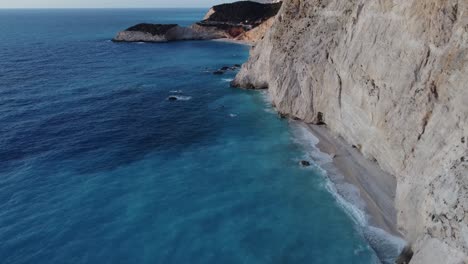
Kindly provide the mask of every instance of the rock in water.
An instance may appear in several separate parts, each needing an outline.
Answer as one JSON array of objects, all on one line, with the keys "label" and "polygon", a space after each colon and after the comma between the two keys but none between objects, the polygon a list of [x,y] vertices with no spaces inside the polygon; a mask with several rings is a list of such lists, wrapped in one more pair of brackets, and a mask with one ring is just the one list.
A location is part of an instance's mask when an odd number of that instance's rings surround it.
[{"label": "rock in water", "polygon": [[172,101],[176,101],[179,99],[175,96],[169,96],[167,99],[167,100]]},{"label": "rock in water", "polygon": [[311,165],[309,161],[303,160],[301,162],[300,160],[300,165],[304,167],[307,167]]}]

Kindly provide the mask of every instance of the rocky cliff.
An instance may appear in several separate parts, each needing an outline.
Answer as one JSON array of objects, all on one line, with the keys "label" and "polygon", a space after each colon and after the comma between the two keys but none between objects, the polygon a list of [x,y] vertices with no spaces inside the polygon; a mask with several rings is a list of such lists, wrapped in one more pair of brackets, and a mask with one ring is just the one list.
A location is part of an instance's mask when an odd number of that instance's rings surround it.
[{"label": "rocky cliff", "polygon": [[131,27],[123,31],[119,32],[113,40],[116,42],[162,42],[188,40],[205,40],[222,38],[226,37],[226,33],[215,28],[207,27],[202,27],[197,25],[193,25],[190,27],[182,27],[176,24],[151,24],[143,23]]},{"label": "rocky cliff", "polygon": [[251,1],[241,1],[237,2],[218,5],[213,7],[212,8],[205,17],[205,19],[201,22],[224,23],[237,24],[250,26],[255,27],[259,25],[263,22],[271,17],[275,16],[278,12],[281,6],[281,2],[275,3],[259,3]]},{"label": "rocky cliff", "polygon": [[271,100],[279,112],[313,123],[324,122],[330,130],[358,148],[363,155],[379,164],[384,169],[398,178],[396,201],[399,227],[413,247],[415,253],[411,263],[468,263],[468,14],[468,2],[464,0],[286,0],[272,27],[251,52],[251,56],[234,81],[234,85],[246,88],[268,88]]},{"label": "rocky cliff", "polygon": [[254,42],[263,37],[266,31],[272,24],[272,19],[278,12],[281,6],[281,2],[276,1],[269,3],[260,3],[249,1],[241,1],[232,3],[219,5],[213,7],[208,11],[203,20],[188,27],[182,27],[178,25],[150,24],[146,23],[138,24],[118,33],[113,40],[117,42],[162,42],[184,40],[202,40],[226,38]]}]

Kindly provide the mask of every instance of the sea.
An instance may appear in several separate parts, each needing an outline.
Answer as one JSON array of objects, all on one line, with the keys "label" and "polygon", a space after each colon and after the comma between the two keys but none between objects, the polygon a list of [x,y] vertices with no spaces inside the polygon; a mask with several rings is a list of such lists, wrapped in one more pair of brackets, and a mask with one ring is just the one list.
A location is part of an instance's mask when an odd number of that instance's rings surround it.
[{"label": "sea", "polygon": [[[117,32],[138,23],[175,23],[186,26],[203,18],[206,9],[2,9],[0,13],[0,264],[76,264],[81,263],[202,264],[296,264],[391,263],[395,255],[383,257],[378,244],[372,244],[365,232],[366,221],[360,218],[361,212],[337,194],[327,174],[311,156],[310,144],[304,144],[311,136],[298,124],[278,117],[264,92],[233,89],[229,84],[236,74],[235,69],[219,76],[212,73],[221,67],[244,63],[248,57],[250,46],[214,41],[192,41],[155,44],[110,42]],[[302,159],[309,159],[313,166],[305,168],[298,165]],[[172,95],[179,100],[168,100]]]}]

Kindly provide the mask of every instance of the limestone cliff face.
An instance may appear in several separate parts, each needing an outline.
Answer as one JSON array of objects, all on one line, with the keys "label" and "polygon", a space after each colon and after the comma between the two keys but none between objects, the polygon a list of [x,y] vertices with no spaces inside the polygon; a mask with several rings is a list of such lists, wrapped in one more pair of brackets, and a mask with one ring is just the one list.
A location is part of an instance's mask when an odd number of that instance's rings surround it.
[{"label": "limestone cliff face", "polygon": [[274,21],[274,17],[273,17],[263,22],[258,26],[250,30],[243,33],[234,39],[252,43],[256,43],[264,37],[266,33],[271,27]]},{"label": "limestone cliff face", "polygon": [[268,88],[272,102],[280,112],[311,122],[325,122],[331,130],[359,148],[364,155],[378,163],[383,169],[397,176],[398,182],[396,202],[399,227],[413,246],[415,254],[411,263],[467,263],[468,243],[468,0],[290,0],[285,1],[272,27],[251,52],[251,57],[234,81],[234,85],[249,88]]}]

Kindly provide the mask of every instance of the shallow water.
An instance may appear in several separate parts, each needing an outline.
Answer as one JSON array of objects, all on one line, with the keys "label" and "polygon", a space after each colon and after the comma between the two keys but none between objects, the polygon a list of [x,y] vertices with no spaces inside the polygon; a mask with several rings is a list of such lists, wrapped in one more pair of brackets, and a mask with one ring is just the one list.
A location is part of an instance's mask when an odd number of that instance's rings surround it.
[{"label": "shallow water", "polygon": [[[229,88],[234,71],[217,77],[210,72],[220,67],[245,62],[249,47],[221,42],[183,42],[164,44],[118,44],[108,41],[116,32],[138,22],[177,23],[186,25],[203,17],[204,10],[196,9],[146,10],[0,10],[0,164],[0,258],[3,263],[318,263],[377,263],[376,255],[365,238],[365,233],[330,190],[328,178],[318,167],[302,168],[297,165],[307,152],[288,122],[278,118],[261,93]],[[167,101],[169,95],[180,96],[178,101]]]}]

